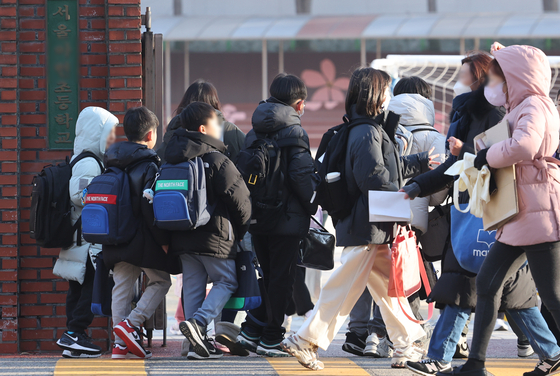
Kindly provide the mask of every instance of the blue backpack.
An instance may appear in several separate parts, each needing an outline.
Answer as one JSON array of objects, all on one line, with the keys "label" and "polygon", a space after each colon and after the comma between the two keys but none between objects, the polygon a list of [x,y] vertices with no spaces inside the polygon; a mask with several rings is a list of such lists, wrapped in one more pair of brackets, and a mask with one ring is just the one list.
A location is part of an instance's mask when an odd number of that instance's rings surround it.
[{"label": "blue backpack", "polygon": [[197,158],[176,164],[165,163],[161,168],[155,183],[153,206],[156,226],[161,229],[172,231],[183,231],[192,230],[207,224],[211,216],[208,205],[204,164],[201,158]]},{"label": "blue backpack", "polygon": [[84,207],[82,211],[82,232],[85,240],[91,243],[107,245],[125,244],[131,241],[136,234],[140,221],[133,213],[128,173],[124,170],[114,167],[108,167],[104,173],[94,178],[87,188],[87,193],[84,194]]}]

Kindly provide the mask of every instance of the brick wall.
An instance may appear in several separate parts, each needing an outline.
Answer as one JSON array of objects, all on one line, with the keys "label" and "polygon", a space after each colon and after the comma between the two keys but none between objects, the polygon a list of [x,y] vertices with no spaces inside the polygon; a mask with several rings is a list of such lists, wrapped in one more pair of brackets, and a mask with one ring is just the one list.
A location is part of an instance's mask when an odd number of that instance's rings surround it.
[{"label": "brick wall", "polygon": [[[2,215],[0,226],[0,353],[5,353],[59,350],[54,342],[65,329],[65,300],[68,283],[54,276],[51,272],[59,250],[38,248],[29,235],[29,213],[32,177],[46,164],[63,160],[70,152],[47,150],[45,54],[45,0],[0,0],[0,164],[0,211]],[[109,109],[121,120],[127,108],[139,105],[141,100],[141,61],[140,0],[79,0],[80,52],[80,109],[92,105]],[[96,318],[89,334],[99,341],[98,345],[105,346],[107,335],[107,318]]]}]

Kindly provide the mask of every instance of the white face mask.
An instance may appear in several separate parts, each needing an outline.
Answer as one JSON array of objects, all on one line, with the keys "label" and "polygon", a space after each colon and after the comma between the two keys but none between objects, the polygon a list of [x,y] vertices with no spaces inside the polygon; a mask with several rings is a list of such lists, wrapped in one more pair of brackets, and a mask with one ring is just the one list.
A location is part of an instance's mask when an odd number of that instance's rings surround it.
[{"label": "white face mask", "polygon": [[457,81],[454,86],[453,89],[455,96],[458,96],[463,94],[468,93],[472,91],[471,87],[464,84],[460,81]]},{"label": "white face mask", "polygon": [[382,111],[386,111],[388,108],[391,98],[391,94],[389,90],[386,90],[384,102],[383,102],[381,107]]},{"label": "white face mask", "polygon": [[505,81],[492,87],[488,86],[484,87],[484,94],[489,103],[497,107],[503,106],[506,104],[507,100],[506,94],[504,93],[503,88]]},{"label": "white face mask", "polygon": [[304,115],[305,110],[305,106],[301,111],[302,112],[298,112],[298,114],[300,118]]}]

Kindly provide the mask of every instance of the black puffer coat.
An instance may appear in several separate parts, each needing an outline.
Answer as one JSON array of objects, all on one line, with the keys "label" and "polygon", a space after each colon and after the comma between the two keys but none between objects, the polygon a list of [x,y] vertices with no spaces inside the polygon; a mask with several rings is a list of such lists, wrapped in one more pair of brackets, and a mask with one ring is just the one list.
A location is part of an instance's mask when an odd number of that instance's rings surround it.
[{"label": "black puffer coat", "polygon": [[126,262],[137,266],[167,271],[167,257],[160,245],[169,244],[169,233],[153,227],[154,217],[152,205],[143,196],[144,189],[151,187],[160,164],[160,160],[155,151],[148,148],[144,145],[128,141],[114,144],[105,152],[105,167],[116,167],[122,170],[128,168],[132,205],[135,217],[143,218],[135,236],[130,243],[123,245],[103,245],[104,263],[112,269],[117,262]]},{"label": "black puffer coat", "polygon": [[[398,191],[403,185],[405,180],[429,170],[429,164],[428,153],[424,153],[401,157],[394,137],[400,116],[393,114],[388,118],[388,113],[384,112],[374,120],[381,126],[374,126],[366,122],[352,127],[349,134],[345,162],[345,171],[349,194],[353,197],[358,197],[353,207],[351,215],[339,221],[336,226],[336,237],[338,246],[358,246],[370,244],[389,244],[393,241],[395,223],[369,223],[368,191],[372,190],[387,191]],[[351,120],[366,118],[353,112],[350,117]]]},{"label": "black puffer coat", "polygon": [[295,146],[285,148],[282,154],[282,163],[288,176],[285,180],[287,187],[279,187],[279,192],[282,191],[285,210],[273,233],[266,234],[303,237],[308,232],[311,215],[317,212],[317,204],[310,203],[317,185],[318,179],[313,159],[309,150],[309,137],[301,125],[300,118],[293,108],[271,97],[267,100],[260,102],[252,117],[253,128],[248,134],[245,141],[245,147],[250,146],[257,138],[257,134],[273,136],[277,135],[279,140],[291,138],[303,140],[308,147],[306,148]]},{"label": "black puffer coat", "polygon": [[[244,146],[245,138],[245,134],[234,124],[226,120],[221,112],[217,110],[215,110],[219,120],[223,125],[223,141],[227,148],[225,153],[231,160],[235,162],[239,153]],[[164,135],[163,142],[156,151],[164,164],[165,162],[165,151],[170,140],[174,132],[181,127],[181,121],[178,113],[170,122],[167,127],[166,132]]]},{"label": "black puffer coat", "polygon": [[247,230],[251,214],[250,194],[241,175],[231,160],[223,154],[227,148],[222,142],[199,132],[190,132],[184,129],[177,129],[173,135],[167,147],[165,156],[168,163],[175,164],[201,157],[205,165],[208,201],[209,205],[216,205],[207,224],[192,231],[172,232],[169,253],[173,255],[178,255],[183,253],[198,254],[227,259],[234,259],[237,252],[234,246],[236,240],[242,239]]},{"label": "black puffer coat", "polygon": [[[434,170],[421,175],[411,180],[407,184],[416,183],[421,187],[420,197],[425,197],[441,190],[446,187],[452,187],[454,177],[443,174],[454,162],[463,157],[464,152],[474,153],[474,137],[495,125],[501,120],[505,113],[503,108],[497,108],[489,104],[484,95],[484,88],[480,87],[476,91],[458,96],[454,99],[451,117],[458,126],[454,132],[455,137],[461,140],[464,144],[459,157],[449,157],[444,163]],[[474,309],[476,305],[476,275],[462,268],[459,264],[450,245],[444,256],[442,262],[442,273],[440,278],[433,288],[428,301],[436,301],[440,307],[451,304],[466,308]],[[503,292],[501,310],[510,309],[517,309],[534,307],[536,303],[535,286],[528,267],[522,269],[513,277],[506,281]],[[459,197],[460,204],[468,203],[469,197],[467,192],[462,192]]]}]

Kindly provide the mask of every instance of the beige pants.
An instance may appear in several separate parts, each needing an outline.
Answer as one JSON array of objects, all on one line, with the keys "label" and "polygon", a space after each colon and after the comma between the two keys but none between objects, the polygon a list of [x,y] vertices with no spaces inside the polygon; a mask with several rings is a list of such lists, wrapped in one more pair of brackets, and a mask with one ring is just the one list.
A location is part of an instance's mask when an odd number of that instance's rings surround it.
[{"label": "beige pants", "polygon": [[[379,306],[387,328],[388,334],[396,348],[404,348],[426,334],[420,325],[412,322],[404,314],[398,303],[397,298],[388,297],[388,287],[391,264],[390,248],[386,245],[365,245],[367,246],[345,247],[341,258],[342,266],[335,270],[323,288],[318,301],[312,314],[297,332],[300,337],[326,350],[338,332],[355,304],[367,286],[374,300]],[[401,297],[401,303],[411,317],[414,317],[407,299]]]}]

